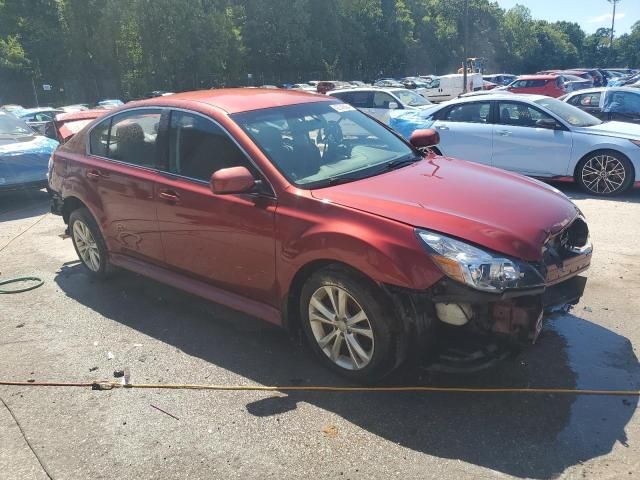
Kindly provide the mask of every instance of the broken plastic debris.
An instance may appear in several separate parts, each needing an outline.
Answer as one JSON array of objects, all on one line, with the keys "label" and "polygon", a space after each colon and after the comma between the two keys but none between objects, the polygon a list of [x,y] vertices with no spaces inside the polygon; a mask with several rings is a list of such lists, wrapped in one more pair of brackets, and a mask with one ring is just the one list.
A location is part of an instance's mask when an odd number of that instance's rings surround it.
[{"label": "broken plastic debris", "polygon": [[113,356],[112,352],[109,351],[107,354],[108,359],[110,360],[114,359],[114,354]]},{"label": "broken plastic debris", "polygon": [[93,343],[94,346],[97,346],[98,344],[97,340],[96,342],[95,340]]},{"label": "broken plastic debris", "polygon": [[334,425],[327,425],[322,428],[322,432],[326,434],[327,436],[334,437],[338,435],[338,428]]},{"label": "broken plastic debris", "polygon": [[142,344],[138,343],[134,343],[133,346],[136,347],[142,347]]}]

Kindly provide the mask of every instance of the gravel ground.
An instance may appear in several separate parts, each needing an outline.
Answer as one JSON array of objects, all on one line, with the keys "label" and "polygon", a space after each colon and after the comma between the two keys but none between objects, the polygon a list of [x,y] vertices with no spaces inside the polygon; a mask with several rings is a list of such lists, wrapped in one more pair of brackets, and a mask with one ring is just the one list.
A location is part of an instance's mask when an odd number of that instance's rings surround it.
[{"label": "gravel ground", "polygon": [[[640,420],[635,413],[638,397],[597,397],[568,395],[380,393],[312,393],[139,390],[92,391],[86,388],[0,387],[0,395],[16,416],[24,435],[7,409],[0,402],[0,479],[46,479],[46,473],[25,441],[26,437],[53,479],[108,478],[374,478],[640,478]],[[46,281],[43,287],[25,294],[0,296],[0,380],[81,382],[112,378],[115,369],[129,368],[132,382],[286,385],[342,385],[344,381],[318,366],[309,353],[274,327],[124,271],[106,283],[91,281],[77,261],[71,242],[60,238],[64,226],[60,218],[49,214],[46,193],[0,195],[0,248],[24,231],[0,252],[0,279],[36,274]],[[492,368],[472,375],[443,376],[408,367],[391,381],[405,385],[505,386],[640,389],[640,367],[638,363],[640,288],[640,191],[615,200],[590,199],[566,188],[588,218],[596,249],[584,299],[571,313],[551,319],[535,347]]]}]

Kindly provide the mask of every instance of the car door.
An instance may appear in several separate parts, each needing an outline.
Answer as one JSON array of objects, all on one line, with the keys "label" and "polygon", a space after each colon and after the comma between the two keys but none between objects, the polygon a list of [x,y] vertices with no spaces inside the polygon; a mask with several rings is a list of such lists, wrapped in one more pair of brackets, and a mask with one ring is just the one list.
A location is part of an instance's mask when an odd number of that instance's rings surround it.
[{"label": "car door", "polygon": [[[168,142],[169,154],[162,168],[164,176],[156,182],[155,193],[160,231],[167,265],[182,272],[231,292],[265,303],[273,302],[275,283],[275,245],[274,228],[276,201],[269,185],[247,156],[222,127],[211,119],[194,112],[171,110],[168,128]],[[209,185],[210,176],[217,170],[236,166],[246,166],[259,179],[263,180],[264,191],[254,193],[219,195],[213,194]]]},{"label": "car door", "polygon": [[640,93],[629,92],[612,90],[608,90],[601,102],[602,114],[605,120],[636,123],[640,123]]},{"label": "car door", "polygon": [[135,257],[155,263],[163,263],[163,251],[157,221],[154,197],[154,179],[158,175],[155,169],[159,150],[158,132],[162,111],[156,107],[131,110],[109,117],[92,128],[89,135],[89,156],[77,168],[75,174],[81,177],[86,186],[85,200],[92,202],[110,251]]},{"label": "car door", "polygon": [[[532,176],[547,177],[566,175],[570,158],[572,146],[572,133],[551,116],[536,107],[524,102],[514,101],[498,101],[497,106],[497,120],[494,126],[492,166]],[[536,125],[539,120],[551,120],[557,123],[557,129],[543,128]]]},{"label": "car door", "polygon": [[493,137],[493,126],[490,121],[491,115],[491,101],[476,101],[457,104],[446,108],[437,114],[433,127],[439,132],[440,140],[438,147],[443,155],[489,165],[491,161]]}]

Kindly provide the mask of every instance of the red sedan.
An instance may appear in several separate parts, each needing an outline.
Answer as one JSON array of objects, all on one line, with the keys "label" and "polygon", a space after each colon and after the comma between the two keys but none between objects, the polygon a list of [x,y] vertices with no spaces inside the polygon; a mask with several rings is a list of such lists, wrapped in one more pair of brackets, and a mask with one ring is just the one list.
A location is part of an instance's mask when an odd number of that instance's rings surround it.
[{"label": "red sedan", "polygon": [[254,89],[233,89],[184,93],[132,103],[103,115],[77,133],[54,153],[49,174],[53,198],[52,211],[62,215],[78,255],[90,275],[104,278],[116,267],[130,270],[295,331],[301,331],[324,364],[356,381],[378,380],[399,366],[413,350],[435,354],[446,339],[500,339],[506,342],[532,342],[537,338],[545,311],[576,303],[583,293],[585,278],[578,275],[589,267],[591,255],[587,226],[576,206],[560,192],[539,182],[493,168],[425,153],[421,150],[438,142],[435,130],[417,131],[409,144],[385,126],[334,98],[298,92]]}]

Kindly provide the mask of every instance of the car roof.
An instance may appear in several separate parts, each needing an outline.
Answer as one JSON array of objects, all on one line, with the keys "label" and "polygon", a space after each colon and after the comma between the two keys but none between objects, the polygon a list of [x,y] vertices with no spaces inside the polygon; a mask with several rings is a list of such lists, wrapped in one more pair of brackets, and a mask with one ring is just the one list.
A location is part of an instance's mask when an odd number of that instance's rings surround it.
[{"label": "car roof", "polygon": [[403,87],[386,87],[368,86],[366,87],[347,88],[331,90],[328,94],[330,95],[334,93],[353,92],[379,91],[388,93],[392,93],[396,92],[400,90],[410,90]]},{"label": "car roof", "polygon": [[594,93],[602,92],[607,91],[620,91],[633,93],[640,94],[640,92],[637,88],[622,86],[618,87],[612,86],[614,87],[597,87],[585,89],[578,90],[570,93],[569,96],[573,96],[577,94]]},{"label": "car roof", "polygon": [[14,113],[21,116],[40,112],[56,111],[60,111],[59,109],[51,107],[38,107],[36,108],[22,109]]},{"label": "car roof", "polygon": [[224,111],[229,114],[275,107],[325,101],[336,101],[322,94],[310,93],[297,90],[257,88],[229,88],[227,89],[212,89],[178,93],[168,96],[142,100],[134,102],[136,106],[153,105],[161,106],[178,101],[190,103],[210,105]]},{"label": "car roof", "polygon": [[523,100],[532,102],[539,99],[549,98],[543,95],[504,93],[495,93],[495,94],[464,97],[458,98],[442,104],[441,105],[473,102],[482,101],[494,101],[507,100],[505,101]]},{"label": "car roof", "polygon": [[523,75],[518,77],[517,80],[527,80],[542,79],[549,80],[554,79],[561,75],[558,74],[535,74],[531,75]]}]

